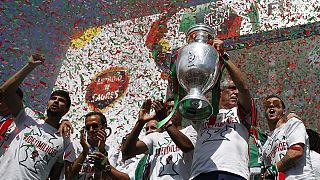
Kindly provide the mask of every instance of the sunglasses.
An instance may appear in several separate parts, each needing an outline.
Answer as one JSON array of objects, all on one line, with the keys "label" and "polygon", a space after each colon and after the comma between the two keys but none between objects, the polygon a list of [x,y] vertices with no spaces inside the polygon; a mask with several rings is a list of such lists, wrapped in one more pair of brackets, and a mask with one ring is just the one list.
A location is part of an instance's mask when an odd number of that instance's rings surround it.
[{"label": "sunglasses", "polygon": [[265,101],[264,104],[264,108],[266,109],[270,108],[271,105],[273,105],[273,107],[280,108],[282,107],[281,103],[282,104],[280,100],[274,100],[272,101]]},{"label": "sunglasses", "polygon": [[98,129],[100,125],[98,124],[92,124],[90,125],[86,125],[85,128],[88,132],[92,127],[93,130],[97,130]]}]

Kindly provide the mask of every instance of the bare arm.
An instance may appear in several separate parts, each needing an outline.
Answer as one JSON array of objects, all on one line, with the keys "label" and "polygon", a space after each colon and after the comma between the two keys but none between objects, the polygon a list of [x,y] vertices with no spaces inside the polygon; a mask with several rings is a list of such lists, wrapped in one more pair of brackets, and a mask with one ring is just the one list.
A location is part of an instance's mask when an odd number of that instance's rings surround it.
[{"label": "bare arm", "polygon": [[140,133],[146,122],[147,122],[152,119],[154,119],[154,116],[150,116],[149,114],[151,107],[151,101],[152,100],[148,99],[143,104],[139,112],[139,115],[138,120],[133,129],[127,138],[124,144],[121,148],[121,149],[123,156],[133,156],[144,153],[145,152],[148,150],[147,145],[142,141],[138,140],[138,137]]},{"label": "bare arm", "polygon": [[70,137],[70,133],[71,134],[73,133],[73,129],[72,125],[70,121],[66,119],[63,119],[60,124],[59,127],[59,128],[56,133],[56,134],[61,135],[68,137]]},{"label": "bare arm", "polygon": [[27,76],[34,68],[43,63],[44,59],[42,55],[37,54],[35,55],[30,56],[28,64],[27,64],[23,67],[4,83],[0,88],[1,95],[5,104],[7,105],[10,111],[15,118],[23,107],[22,101],[20,101],[20,97],[16,94],[16,90],[17,90],[19,86]]},{"label": "bare arm", "polygon": [[81,132],[80,139],[80,143],[82,146],[83,150],[80,154],[76,159],[74,162],[70,162],[66,161],[65,172],[67,179],[73,179],[77,177],[81,169],[82,165],[85,160],[87,155],[89,154],[89,150],[90,146],[86,140],[85,137],[84,133],[84,129],[81,129],[80,134]]},{"label": "bare arm", "polygon": [[56,162],[52,168],[50,172],[49,177],[50,179],[55,180],[60,178],[60,175],[64,165],[63,163]]},{"label": "bare arm", "polygon": [[[251,112],[251,96],[247,81],[245,76],[235,65],[231,60],[227,60],[226,58],[226,68],[232,80],[237,88],[239,92],[238,96],[238,100],[241,105],[247,113]],[[216,48],[220,53],[220,54],[224,53],[223,43],[224,42],[218,39],[214,39],[214,44]]]},{"label": "bare arm", "polygon": [[[181,124],[175,122],[179,122],[182,120],[177,120],[173,118],[181,118],[181,115],[176,114],[178,113],[177,110],[170,120],[166,126],[165,124],[165,130],[166,130],[173,141],[182,151],[186,153],[194,149],[194,147],[190,139],[178,129],[181,127]],[[167,110],[166,105],[167,107],[167,103],[165,103],[160,100],[157,100],[152,103],[152,104],[158,118],[159,117],[161,118],[157,120],[161,120],[165,118],[167,113],[169,113]]]},{"label": "bare arm", "polygon": [[246,79],[244,74],[229,60],[227,62],[226,70],[227,69],[230,75],[232,80],[235,84],[239,92],[238,99],[239,102],[244,109],[247,113],[251,112],[251,96]]},{"label": "bare arm", "polygon": [[173,125],[168,127],[167,126],[166,130],[173,141],[184,153],[186,153],[194,149],[194,147],[192,143],[189,138],[174,126]]},{"label": "bare arm", "polygon": [[146,152],[148,149],[146,145],[143,141],[138,140],[138,137],[145,123],[142,123],[138,121],[135,125],[133,129],[127,138],[125,143],[124,144],[121,148],[121,149],[123,156],[134,156]]},{"label": "bare arm", "polygon": [[[108,158],[106,155],[100,152],[93,152],[95,153],[91,156],[94,160],[94,165],[96,168],[96,172],[100,172],[98,176],[95,175],[95,179],[103,179],[122,180],[130,180],[130,178],[128,174],[122,172],[117,170],[115,167],[111,166]],[[106,169],[108,165],[110,167],[110,171]]]},{"label": "bare arm", "polygon": [[107,176],[108,176],[113,180],[130,180],[130,178],[128,174],[118,171],[117,169],[112,166],[111,165],[111,170],[108,174],[107,172]]},{"label": "bare arm", "polygon": [[70,162],[66,161],[65,171],[66,179],[74,179],[78,176],[81,169],[83,163],[87,155],[88,154],[82,153],[81,152],[77,159],[73,162]]},{"label": "bare arm", "polygon": [[303,155],[304,151],[304,144],[300,143],[290,146],[290,147],[285,155],[276,165],[279,172],[285,172],[296,165],[296,164],[300,159]]}]

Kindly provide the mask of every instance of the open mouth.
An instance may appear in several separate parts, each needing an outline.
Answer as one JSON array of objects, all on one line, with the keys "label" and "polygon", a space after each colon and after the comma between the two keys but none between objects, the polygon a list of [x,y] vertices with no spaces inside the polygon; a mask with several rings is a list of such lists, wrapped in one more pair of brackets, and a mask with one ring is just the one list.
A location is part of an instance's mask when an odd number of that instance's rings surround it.
[{"label": "open mouth", "polygon": [[273,115],[274,113],[275,115],[275,110],[274,109],[270,109],[269,112],[269,114]]},{"label": "open mouth", "polygon": [[58,105],[54,104],[53,103],[50,107],[50,109],[56,110],[57,108],[58,110]]},{"label": "open mouth", "polygon": [[237,97],[231,97],[230,100],[235,101],[237,101]]}]

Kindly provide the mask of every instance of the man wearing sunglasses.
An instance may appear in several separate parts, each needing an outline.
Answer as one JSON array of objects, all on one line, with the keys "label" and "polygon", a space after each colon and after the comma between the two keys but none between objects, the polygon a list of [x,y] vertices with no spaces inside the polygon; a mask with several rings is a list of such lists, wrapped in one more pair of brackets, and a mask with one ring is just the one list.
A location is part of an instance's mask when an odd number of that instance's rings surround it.
[{"label": "man wearing sunglasses", "polygon": [[91,112],[85,115],[85,126],[81,129],[80,134],[80,142],[76,141],[73,142],[76,151],[72,153],[67,160],[66,167],[66,179],[81,179],[85,180],[87,179],[96,178],[100,179],[104,176],[102,172],[104,170],[101,164],[105,157],[108,157],[109,146],[105,145],[106,139],[111,135],[111,128],[107,126],[106,117],[102,113],[98,112]]},{"label": "man wearing sunglasses", "polygon": [[306,129],[302,121],[294,117],[287,120],[287,117],[285,115],[285,104],[277,95],[273,95],[266,97],[264,104],[265,116],[267,119],[270,132],[268,135],[269,136],[266,142],[263,147],[263,158],[266,166],[268,167],[264,175],[266,179],[272,179],[276,178],[281,180],[282,179],[306,179],[311,180],[315,179],[311,165],[308,135],[307,134]]}]

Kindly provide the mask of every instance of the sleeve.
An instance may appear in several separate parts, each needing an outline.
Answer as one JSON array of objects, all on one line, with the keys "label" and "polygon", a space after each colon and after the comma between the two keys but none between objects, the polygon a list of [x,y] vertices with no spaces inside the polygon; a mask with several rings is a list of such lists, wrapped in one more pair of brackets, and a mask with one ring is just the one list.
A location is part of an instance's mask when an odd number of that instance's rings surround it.
[{"label": "sleeve", "polygon": [[122,158],[122,154],[121,157],[119,157],[121,152],[122,151],[117,151],[113,149],[111,151],[109,148],[108,154],[108,158],[110,165],[114,166],[112,167],[117,167],[118,165],[119,158]]},{"label": "sleeve", "polygon": [[70,142],[72,141],[68,138],[64,137],[64,147],[65,147],[63,160],[66,161],[70,162],[74,162],[76,158],[76,147],[74,143],[76,142]]},{"label": "sleeve", "polygon": [[191,124],[190,126],[189,126],[185,128],[185,132],[183,132],[190,140],[192,142],[193,146],[195,146],[197,138],[197,132],[193,127]]},{"label": "sleeve", "polygon": [[268,148],[270,148],[269,146],[270,142],[268,141],[272,141],[270,137],[267,137],[266,143],[263,145],[262,150],[262,157],[263,163],[265,167],[271,166],[271,162],[268,160],[267,156],[267,152],[266,152]]},{"label": "sleeve", "polygon": [[295,118],[291,118],[288,122],[290,123],[286,133],[287,135],[287,139],[288,145],[289,147],[296,144],[301,143],[305,144],[306,138],[306,129],[302,121]]},{"label": "sleeve", "polygon": [[25,107],[26,108],[22,108],[16,117],[13,119],[15,123],[18,128],[23,129],[25,126],[25,124],[33,124],[37,122],[34,120],[38,119],[35,117],[35,113],[29,108]]},{"label": "sleeve", "polygon": [[125,171],[124,169],[124,173],[127,173],[130,179],[130,180],[134,180],[135,178],[135,171],[137,166],[140,159],[139,159],[135,157],[133,157],[131,163],[129,164],[128,165],[126,169]]},{"label": "sleeve", "polygon": [[159,134],[158,132],[154,132],[154,133],[149,134],[145,136],[140,140],[145,143],[148,149],[148,153],[151,154],[153,153],[153,136],[155,136]]}]

